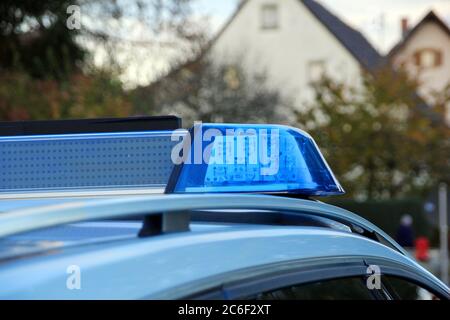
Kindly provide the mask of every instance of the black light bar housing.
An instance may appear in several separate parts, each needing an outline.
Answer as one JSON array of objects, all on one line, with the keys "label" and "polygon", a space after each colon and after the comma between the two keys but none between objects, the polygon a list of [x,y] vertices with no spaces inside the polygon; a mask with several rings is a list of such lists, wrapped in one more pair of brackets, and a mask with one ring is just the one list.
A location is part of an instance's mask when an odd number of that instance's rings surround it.
[{"label": "black light bar housing", "polygon": [[63,134],[102,133],[117,132],[157,131],[162,130],[175,130],[181,128],[181,119],[175,116],[135,116],[137,117],[114,118],[86,119],[64,120],[34,121],[26,121],[0,122],[0,136],[9,136]]}]

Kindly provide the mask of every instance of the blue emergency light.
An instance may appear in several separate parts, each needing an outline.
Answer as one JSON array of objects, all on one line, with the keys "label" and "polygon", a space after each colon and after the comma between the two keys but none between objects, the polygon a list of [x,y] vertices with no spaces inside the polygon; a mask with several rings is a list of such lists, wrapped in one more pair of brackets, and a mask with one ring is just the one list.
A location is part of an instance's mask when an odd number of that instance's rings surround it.
[{"label": "blue emergency light", "polygon": [[178,119],[140,119],[133,118],[98,122],[74,121],[39,123],[0,124],[0,193],[60,192],[66,190],[118,189],[136,190],[146,188],[163,190],[167,193],[207,193],[230,192],[291,193],[306,196],[335,195],[344,193],[314,141],[308,134],[298,129],[277,125],[207,124],[197,124],[188,132],[180,128]]},{"label": "blue emergency light", "polygon": [[343,194],[344,190],[334,176],[311,136],[301,130],[281,125],[204,124],[193,126],[189,135],[182,136],[173,151],[172,158],[177,164],[173,172],[166,189],[166,193],[197,193],[240,192],[293,193],[308,196],[334,195]]}]

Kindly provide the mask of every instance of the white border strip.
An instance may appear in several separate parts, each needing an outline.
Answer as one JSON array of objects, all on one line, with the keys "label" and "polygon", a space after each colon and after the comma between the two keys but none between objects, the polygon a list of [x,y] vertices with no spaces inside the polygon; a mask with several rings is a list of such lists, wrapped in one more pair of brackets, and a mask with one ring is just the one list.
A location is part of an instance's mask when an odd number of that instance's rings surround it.
[{"label": "white border strip", "polygon": [[58,198],[99,197],[122,196],[136,196],[145,195],[164,194],[164,188],[157,187],[159,188],[128,189],[100,190],[78,191],[66,191],[44,192],[15,193],[0,193],[0,200],[20,200],[33,199],[54,198]]}]

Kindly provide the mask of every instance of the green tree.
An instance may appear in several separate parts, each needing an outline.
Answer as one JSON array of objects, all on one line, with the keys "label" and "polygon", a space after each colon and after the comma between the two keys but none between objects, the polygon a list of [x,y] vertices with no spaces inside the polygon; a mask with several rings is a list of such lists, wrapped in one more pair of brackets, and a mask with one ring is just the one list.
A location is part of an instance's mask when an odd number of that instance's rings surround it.
[{"label": "green tree", "polygon": [[446,124],[443,105],[450,100],[442,101],[431,109],[416,95],[417,83],[409,78],[401,71],[395,73],[387,69],[381,69],[375,74],[364,74],[362,84],[357,87],[351,87],[325,77],[315,85],[315,101],[304,111],[298,113],[298,121],[317,141],[334,171],[350,196],[372,199],[394,198],[414,194],[421,194],[438,181],[449,179],[450,167],[450,131]]},{"label": "green tree", "polygon": [[[2,0],[0,4],[0,71],[22,71],[35,78],[51,77],[61,79],[75,72],[80,72],[89,56],[86,46],[95,44],[95,48],[104,47],[106,53],[110,53],[108,63],[113,63],[115,59],[114,52],[114,45],[118,43],[131,46],[137,43],[133,39],[129,39],[130,29],[130,21],[143,28],[147,28],[152,37],[146,41],[138,41],[137,45],[168,46],[175,45],[177,41],[170,41],[163,40],[171,35],[171,39],[176,38],[178,42],[197,40],[200,36],[201,32],[191,20],[190,15],[190,7],[192,0],[133,0],[129,1],[111,0],[100,1],[94,0],[48,0],[44,1],[26,0]],[[72,13],[67,11],[69,6],[77,6],[80,10],[80,29],[67,27],[68,19]]]},{"label": "green tree", "polygon": [[[22,120],[95,117],[104,116],[127,116],[131,114],[129,98],[120,80],[121,72],[126,65],[119,65],[115,62],[116,44],[133,45],[133,41],[127,38],[130,28],[127,24],[131,21],[150,29],[151,46],[173,45],[163,40],[170,34],[180,41],[194,41],[199,31],[190,21],[190,5],[193,0],[134,0],[130,1],[112,0],[99,1],[95,0],[49,0],[45,1],[25,0],[5,0],[0,2],[0,120]],[[67,12],[68,6],[79,5],[81,17],[80,29],[68,28],[67,23],[71,12]],[[102,48],[110,54],[109,59],[105,57],[102,65],[94,67],[92,49],[88,44],[94,44],[94,48]]]},{"label": "green tree", "polygon": [[50,76],[57,78],[62,78],[78,69],[85,56],[86,52],[76,41],[79,30],[69,30],[66,25],[68,15],[66,11],[71,4],[77,4],[77,1],[67,0],[40,1],[26,0],[5,0],[0,3],[0,70],[7,71],[22,71],[34,77],[40,78]]}]

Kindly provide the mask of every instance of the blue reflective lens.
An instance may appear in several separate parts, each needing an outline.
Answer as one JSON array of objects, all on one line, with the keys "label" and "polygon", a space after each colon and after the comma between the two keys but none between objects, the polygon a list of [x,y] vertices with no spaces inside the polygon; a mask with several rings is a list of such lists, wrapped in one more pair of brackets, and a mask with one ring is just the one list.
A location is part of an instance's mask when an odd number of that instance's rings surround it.
[{"label": "blue reflective lens", "polygon": [[204,124],[194,126],[190,134],[182,137],[191,141],[180,141],[176,147],[180,150],[180,154],[185,156],[182,163],[175,171],[165,192],[180,193],[249,192],[285,192],[306,195],[332,195],[343,194],[344,190],[334,176],[314,141],[307,133],[294,128],[277,125],[245,125],[223,124]]}]

